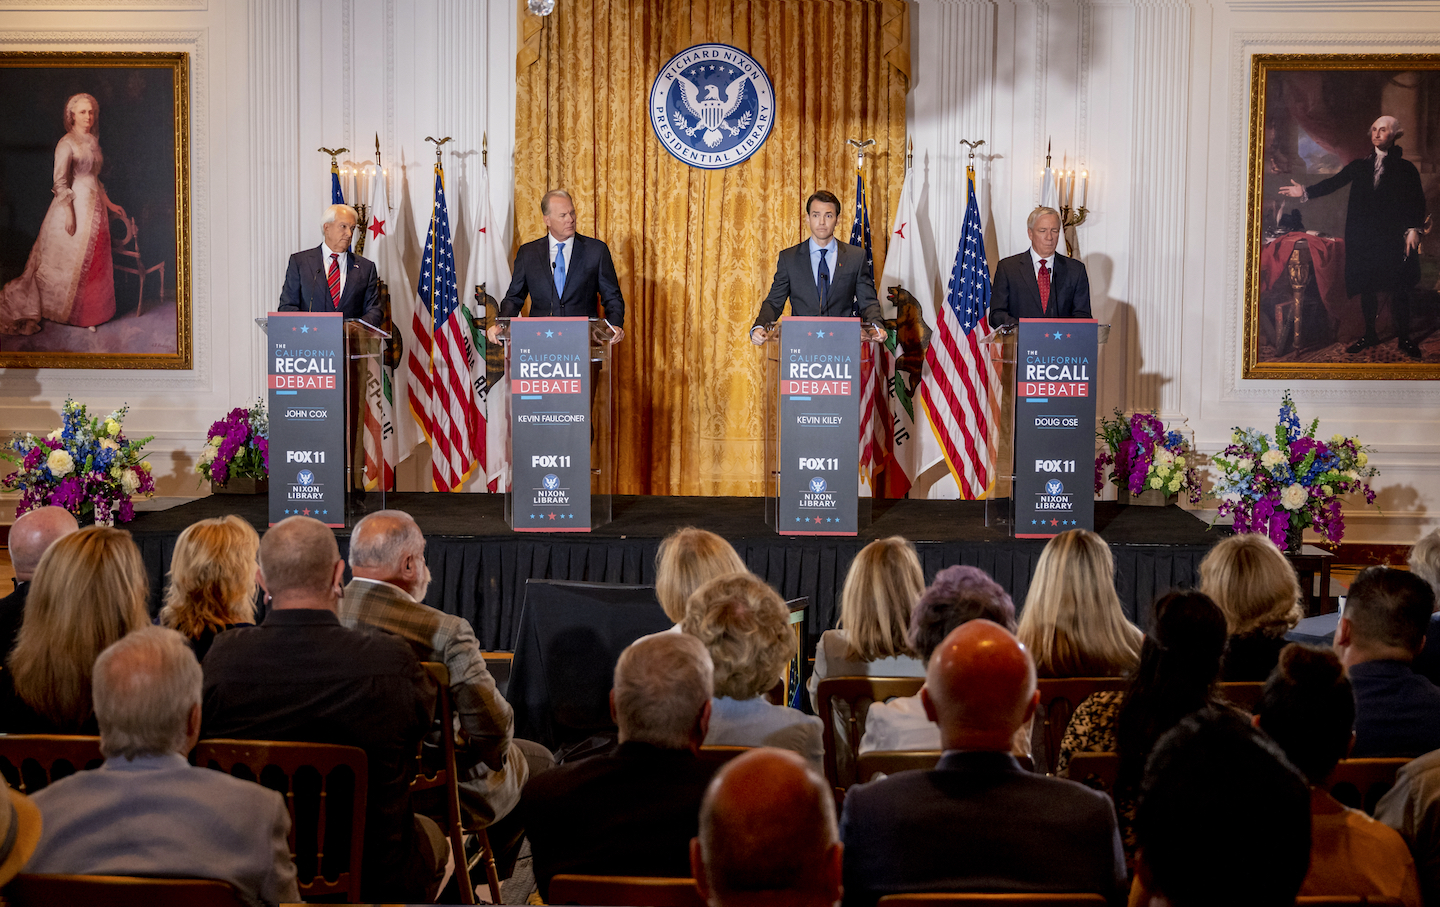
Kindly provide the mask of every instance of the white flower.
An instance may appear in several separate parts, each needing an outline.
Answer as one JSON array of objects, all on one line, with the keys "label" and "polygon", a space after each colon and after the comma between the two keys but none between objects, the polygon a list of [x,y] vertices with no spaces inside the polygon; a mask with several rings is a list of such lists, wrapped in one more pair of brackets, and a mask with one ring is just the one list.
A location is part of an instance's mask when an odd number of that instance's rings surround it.
[{"label": "white flower", "polygon": [[1307,488],[1295,482],[1282,490],[1280,498],[1283,506],[1287,509],[1292,511],[1301,509],[1305,504],[1308,498]]},{"label": "white flower", "polygon": [[1152,489],[1159,489],[1164,486],[1164,482],[1159,476],[1151,479],[1149,484]]},{"label": "white flower", "polygon": [[1250,472],[1254,466],[1254,462],[1252,458],[1246,457],[1241,457],[1236,463],[1237,469],[1242,472]]},{"label": "white flower", "polygon": [[74,461],[70,454],[63,450],[54,450],[49,455],[46,462],[53,475],[58,478],[68,475],[74,470]]},{"label": "white flower", "polygon": [[202,465],[213,462],[217,454],[217,448],[207,445],[202,451],[199,457],[199,463]]},{"label": "white flower", "polygon": [[110,438],[106,438],[99,441],[101,449],[119,450],[119,444]]},{"label": "white flower", "polygon": [[62,439],[62,429],[57,428],[51,432],[46,436],[48,440],[57,441]]},{"label": "white flower", "polygon": [[1368,455],[1363,451],[1358,454],[1356,461],[1358,466],[1364,468],[1368,463]]},{"label": "white flower", "polygon": [[1272,469],[1286,462],[1286,456],[1280,451],[1276,449],[1271,449],[1264,452],[1261,458],[1261,465],[1268,469]]},{"label": "white flower", "polygon": [[138,489],[140,482],[139,476],[134,469],[125,469],[120,478],[122,489],[126,495],[134,494]]},{"label": "white flower", "polygon": [[1354,481],[1359,480],[1359,475],[1357,471],[1353,469],[1345,471],[1344,475],[1347,480]]},{"label": "white flower", "polygon": [[1155,463],[1168,467],[1175,462],[1175,456],[1171,452],[1164,448],[1158,448],[1155,452]]},{"label": "white flower", "polygon": [[1184,456],[1177,456],[1174,461],[1174,465],[1176,469],[1184,469],[1186,466],[1186,462]]}]

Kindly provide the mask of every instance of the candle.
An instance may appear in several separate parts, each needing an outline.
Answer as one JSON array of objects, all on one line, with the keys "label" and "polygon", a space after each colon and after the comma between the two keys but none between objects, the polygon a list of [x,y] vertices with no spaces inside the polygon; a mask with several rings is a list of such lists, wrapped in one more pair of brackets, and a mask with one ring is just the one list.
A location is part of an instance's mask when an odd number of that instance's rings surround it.
[{"label": "candle", "polygon": [[1088,200],[1088,170],[1082,172],[1082,195],[1081,208],[1084,209]]}]

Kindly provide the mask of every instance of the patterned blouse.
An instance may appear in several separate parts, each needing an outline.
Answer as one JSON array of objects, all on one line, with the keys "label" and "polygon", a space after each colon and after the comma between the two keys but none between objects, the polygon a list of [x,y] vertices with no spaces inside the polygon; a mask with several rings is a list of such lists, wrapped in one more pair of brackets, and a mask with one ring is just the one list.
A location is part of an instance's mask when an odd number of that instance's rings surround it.
[{"label": "patterned blouse", "polygon": [[[1061,742],[1057,760],[1057,775],[1065,775],[1072,754],[1079,752],[1117,752],[1117,723],[1124,696],[1123,691],[1097,692],[1087,697],[1073,712]],[[1124,847],[1128,872],[1133,876],[1135,869],[1136,841],[1134,827],[1137,799],[1135,791],[1117,791],[1113,793],[1118,821]],[[1085,779],[1074,779],[1086,783]]]}]

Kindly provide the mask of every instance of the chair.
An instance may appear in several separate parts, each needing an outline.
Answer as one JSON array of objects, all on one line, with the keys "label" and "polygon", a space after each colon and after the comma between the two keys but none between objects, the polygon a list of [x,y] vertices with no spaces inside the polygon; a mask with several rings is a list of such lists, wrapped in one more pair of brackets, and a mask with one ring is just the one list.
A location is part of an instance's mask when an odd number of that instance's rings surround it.
[{"label": "chair", "polygon": [[628,876],[604,876],[559,874],[550,881],[548,903],[552,905],[592,905],[596,907],[706,907],[692,878],[671,878]]},{"label": "chair", "polygon": [[[436,682],[438,689],[436,711],[436,720],[441,729],[443,766],[432,770],[426,766],[423,758],[417,762],[418,772],[410,784],[411,793],[438,788],[444,789],[446,812],[446,829],[455,859],[455,874],[462,904],[476,904],[474,888],[470,880],[471,861],[465,859],[464,836],[466,831],[459,802],[455,749],[454,718],[448,669],[443,663],[421,662],[422,666]],[[501,904],[500,883],[495,858],[484,827],[473,829],[480,846],[474,862],[484,862],[492,903]]]},{"label": "chair", "polygon": [[720,762],[726,762],[754,748],[746,746],[722,745],[702,745],[699,753],[703,756],[707,755]]},{"label": "chair", "polygon": [[1114,797],[1117,782],[1120,760],[1117,752],[1076,752],[1071,755],[1065,776],[1069,779],[1102,791]]},{"label": "chair", "polygon": [[[924,677],[862,677],[834,677],[822,679],[817,687],[816,698],[823,725],[824,773],[834,789],[842,792],[857,780],[853,759],[858,752],[869,708],[873,702],[915,695],[923,685]],[[838,759],[837,747],[844,747],[850,761],[842,767]],[[836,699],[844,704],[846,713],[837,718]],[[837,740],[836,730],[837,719],[844,730],[843,740]]]},{"label": "chair", "polygon": [[1398,899],[1377,896],[1373,897],[1365,896],[1301,896],[1296,898],[1295,903],[1296,907],[1359,907],[1364,904],[1370,907],[1403,907],[1403,902]]},{"label": "chair", "polygon": [[1372,814],[1378,801],[1393,787],[1399,769],[1409,762],[1410,758],[1361,758],[1341,760],[1326,780],[1324,786],[1335,798],[1347,806]]},{"label": "chair", "polygon": [[[1090,695],[1099,692],[1125,691],[1129,682],[1123,677],[1090,677],[1086,678],[1042,678],[1037,681],[1040,699],[1035,721],[1040,745],[1036,760],[1046,774],[1055,774],[1060,744],[1073,711]],[[1032,750],[1037,749],[1033,740],[1037,735],[1032,732]]]},{"label": "chair", "polygon": [[11,787],[19,792],[29,795],[77,771],[96,768],[105,761],[99,747],[99,736],[27,735],[0,735],[0,772]]},{"label": "chair", "polygon": [[144,286],[147,275],[159,271],[159,301],[164,302],[165,263],[161,261],[147,267],[143,262],[139,251],[138,230],[130,221],[132,236],[129,242],[123,245],[117,243],[112,246],[112,256],[114,270],[136,276],[138,281],[136,317],[141,314]]},{"label": "chair", "polygon": [[[297,869],[299,890],[303,900],[324,895],[344,895],[351,904],[360,902],[362,857],[367,800],[368,764],[364,750],[354,747],[314,743],[212,739],[199,742],[195,752],[195,763],[264,785],[284,795],[291,822],[289,845]],[[348,826],[348,848],[343,833]],[[336,846],[344,852],[336,857]]]},{"label": "chair", "polygon": [[19,874],[3,890],[4,899],[12,907],[53,907],[57,905],[105,905],[109,907],[244,907],[246,903],[228,882],[206,879],[173,879],[91,875]]},{"label": "chair", "polygon": [[1263,692],[1264,682],[1222,682],[1218,686],[1220,696],[1237,708],[1253,714]]},{"label": "chair", "polygon": [[942,754],[939,750],[932,751],[874,751],[860,754],[857,760],[857,782],[868,782],[878,774],[889,775],[908,770],[927,770],[934,769]]},{"label": "chair", "polygon": [[997,894],[967,893],[918,893],[891,895],[880,898],[877,907],[964,907],[968,905],[1007,905],[1011,907],[1099,907],[1107,902],[1099,894],[1075,893],[1019,893]]}]

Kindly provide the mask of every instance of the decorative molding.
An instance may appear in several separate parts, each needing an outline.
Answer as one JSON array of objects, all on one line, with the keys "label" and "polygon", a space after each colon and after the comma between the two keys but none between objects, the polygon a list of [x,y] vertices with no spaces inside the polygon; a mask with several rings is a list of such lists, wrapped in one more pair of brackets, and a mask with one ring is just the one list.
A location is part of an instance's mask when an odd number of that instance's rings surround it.
[{"label": "decorative molding", "polygon": [[1297,0],[1229,0],[1227,6],[1234,13],[1256,13],[1273,12],[1310,17],[1324,13],[1351,13],[1369,15],[1381,13],[1422,13],[1433,14],[1436,10],[1434,0]]},{"label": "decorative molding", "polygon": [[205,10],[209,8],[209,0],[0,0],[0,9],[14,9],[27,11],[94,12],[123,11],[128,12],[154,10],[171,12],[181,10]]},{"label": "decorative molding", "polygon": [[1050,6],[1047,0],[1037,0],[1034,4],[1035,28],[1034,32],[1035,56],[1033,123],[1034,142],[1030,169],[1032,173],[1032,196],[1038,205],[1043,187],[1043,170],[1034,166],[1034,162],[1044,159],[1049,136],[1044,123],[1048,112],[1048,63],[1050,55],[1049,40]]},{"label": "decorative molding", "polygon": [[350,160],[362,164],[369,156],[357,152],[354,131],[354,83],[353,79],[355,51],[354,44],[354,6],[352,2],[344,2],[342,6],[341,50],[342,58],[342,103],[344,147],[350,148]]}]

